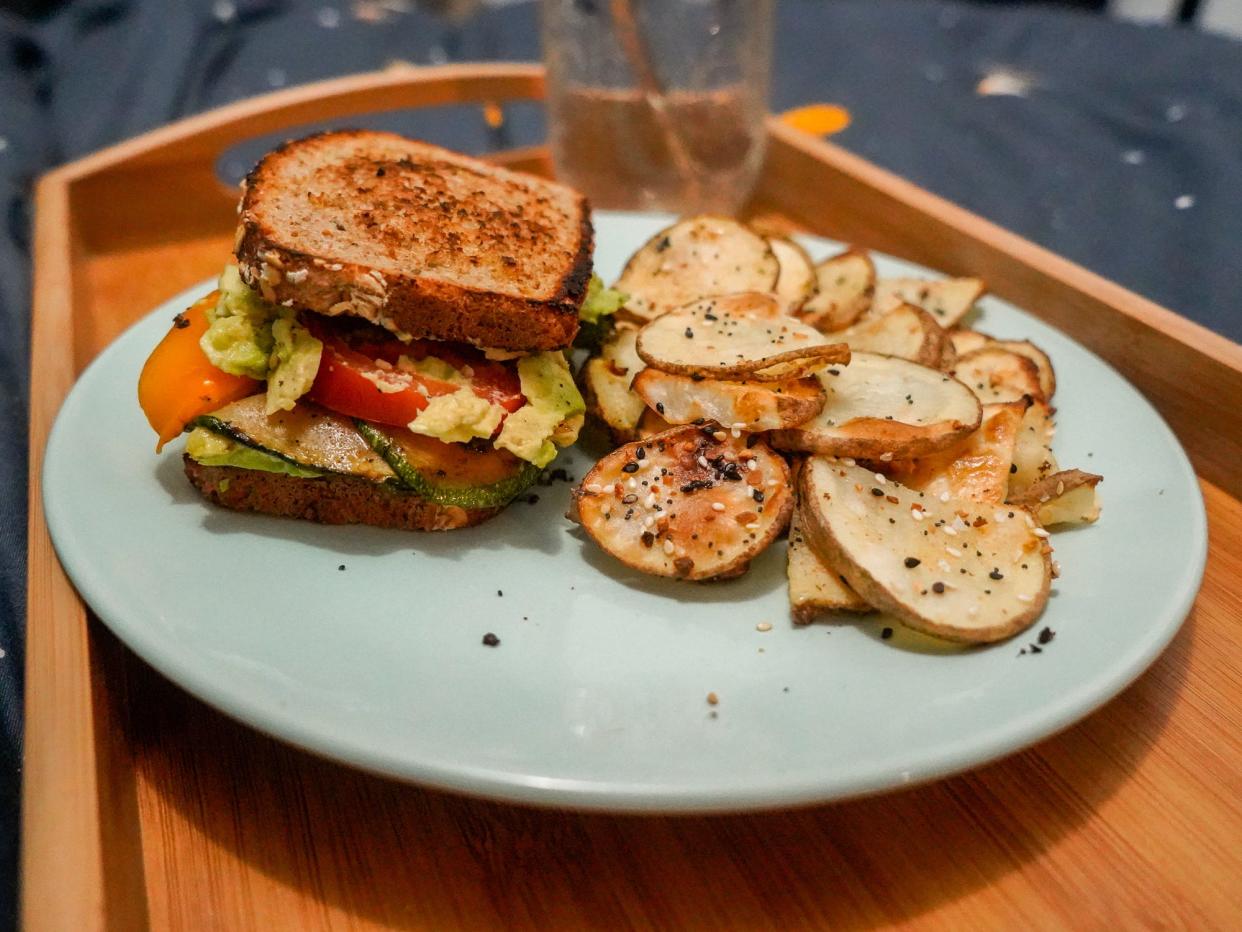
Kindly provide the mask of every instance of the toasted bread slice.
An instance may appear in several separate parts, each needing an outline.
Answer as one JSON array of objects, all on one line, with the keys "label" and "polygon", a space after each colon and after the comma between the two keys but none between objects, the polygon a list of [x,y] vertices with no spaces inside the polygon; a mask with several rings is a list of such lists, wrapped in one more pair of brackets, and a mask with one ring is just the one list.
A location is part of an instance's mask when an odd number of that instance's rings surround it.
[{"label": "toasted bread slice", "polygon": [[401,491],[386,484],[352,476],[335,475],[309,479],[229,466],[206,466],[185,455],[183,459],[185,472],[190,481],[209,502],[233,510],[309,520],[324,524],[363,524],[379,527],[423,531],[451,530],[476,525],[498,514],[503,508],[470,509],[433,503],[412,492]]},{"label": "toasted bread slice", "polygon": [[266,156],[245,179],[235,250],[243,279],[271,301],[331,315],[354,314],[404,336],[464,342],[478,346],[518,351],[541,351],[569,346],[578,328],[577,312],[589,282],[593,236],[586,200],[572,189],[389,133],[356,131],[320,134],[286,144]]}]

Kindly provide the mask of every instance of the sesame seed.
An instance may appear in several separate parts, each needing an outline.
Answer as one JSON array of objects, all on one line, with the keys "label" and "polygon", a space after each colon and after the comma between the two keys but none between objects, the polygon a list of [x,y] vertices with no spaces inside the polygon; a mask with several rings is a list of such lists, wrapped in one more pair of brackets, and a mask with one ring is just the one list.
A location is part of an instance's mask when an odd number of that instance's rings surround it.
[{"label": "sesame seed", "polygon": [[586,486],[586,491],[593,494],[597,494],[602,491],[601,487],[596,483],[591,483]]},{"label": "sesame seed", "polygon": [[1033,597],[1029,595],[1025,594],[1020,594],[1016,597],[1021,601],[1026,602],[1033,602]]},{"label": "sesame seed", "polygon": [[876,472],[874,475],[875,480],[878,484],[882,485],[886,484],[887,480],[885,476],[881,473]]},{"label": "sesame seed", "polygon": [[713,502],[711,506],[712,510],[716,512],[721,512],[725,511],[725,505],[719,502]]},{"label": "sesame seed", "polygon": [[672,555],[675,550],[675,545],[671,539],[666,539],[663,543],[663,549],[666,555]]},{"label": "sesame seed", "polygon": [[950,499],[950,495],[948,491],[945,491],[940,494],[938,498],[941,503],[947,503]]},{"label": "sesame seed", "polygon": [[956,558],[962,558],[962,551],[959,550],[950,546],[946,546],[946,551],[952,556]]},{"label": "sesame seed", "polygon": [[719,700],[717,694],[714,692],[709,692],[706,697],[708,704],[714,706],[718,704]]},{"label": "sesame seed", "polygon": [[754,531],[760,529],[760,524],[757,522],[751,522],[744,526],[746,530]]},{"label": "sesame seed", "polygon": [[644,501],[644,506],[649,509],[655,507],[657,500],[655,493],[651,492]]},{"label": "sesame seed", "polygon": [[972,617],[977,616],[979,612],[978,606],[973,605],[968,608],[968,615]]},{"label": "sesame seed", "polygon": [[771,631],[772,627],[771,623],[764,621],[766,622],[761,622],[756,625],[756,630],[760,632],[766,632]]},{"label": "sesame seed", "polygon": [[893,454],[890,452],[881,454],[880,459],[883,462],[891,462],[893,459]]},{"label": "sesame seed", "polygon": [[733,427],[730,432],[733,439],[739,439],[741,436],[741,432],[737,427]]},{"label": "sesame seed", "polygon": [[919,521],[923,520],[925,516],[923,511],[915,507],[911,509],[911,515],[914,520]]},{"label": "sesame seed", "polygon": [[954,526],[950,525],[945,525],[942,529],[945,534],[951,536],[957,536],[958,532]]},{"label": "sesame seed", "polygon": [[629,478],[625,484],[625,488],[631,491],[637,490],[637,480],[633,478]]},{"label": "sesame seed", "polygon": [[945,572],[951,572],[952,568],[945,559],[939,559],[937,565]]},{"label": "sesame seed", "polygon": [[701,455],[697,459],[698,464],[703,468],[709,468],[709,463],[705,456]]},{"label": "sesame seed", "polygon": [[746,428],[746,422],[736,422],[731,425],[732,430],[738,431],[742,430]]},{"label": "sesame seed", "polygon": [[648,515],[644,518],[643,523],[644,529],[649,529],[654,525],[655,521],[653,516]]},{"label": "sesame seed", "polygon": [[1045,539],[1051,537],[1048,531],[1042,528],[1034,528],[1033,531],[1034,535],[1040,538]]}]

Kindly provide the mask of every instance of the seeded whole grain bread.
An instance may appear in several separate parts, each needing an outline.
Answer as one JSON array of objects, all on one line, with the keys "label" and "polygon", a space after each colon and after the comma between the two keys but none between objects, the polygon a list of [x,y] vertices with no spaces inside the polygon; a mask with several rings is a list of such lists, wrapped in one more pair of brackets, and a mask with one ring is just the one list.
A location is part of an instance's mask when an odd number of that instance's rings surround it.
[{"label": "seeded whole grain bread", "polygon": [[586,200],[570,188],[529,175],[513,172],[439,147],[383,132],[351,131],[319,134],[285,144],[265,156],[245,179],[235,249],[242,278],[270,301],[332,315],[353,313],[403,336],[463,342],[516,352],[566,348],[573,340],[590,276],[593,233]]},{"label": "seeded whole grain bread", "polygon": [[335,476],[311,479],[227,466],[205,466],[183,454],[185,473],[193,485],[212,503],[233,510],[309,520],[324,524],[362,524],[380,527],[422,531],[452,530],[479,524],[499,513],[500,508],[468,509],[431,503],[413,493],[400,491],[366,479],[348,476]]}]

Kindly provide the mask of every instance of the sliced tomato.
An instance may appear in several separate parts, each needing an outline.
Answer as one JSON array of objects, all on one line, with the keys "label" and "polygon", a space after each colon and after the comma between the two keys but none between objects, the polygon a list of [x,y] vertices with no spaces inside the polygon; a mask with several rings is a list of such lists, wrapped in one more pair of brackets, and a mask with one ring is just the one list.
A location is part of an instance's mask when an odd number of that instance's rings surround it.
[{"label": "sliced tomato", "polygon": [[318,372],[308,398],[334,411],[388,426],[407,426],[427,405],[429,398],[458,392],[459,385],[398,368],[401,355],[420,360],[432,355],[469,374],[474,394],[513,412],[523,404],[518,374],[512,366],[486,360],[481,353],[470,348],[427,341],[404,343],[377,329],[307,315],[306,325],[324,345]]},{"label": "sliced tomato", "polygon": [[176,317],[173,327],[148,358],[141,373],[138,386],[139,403],[150,424],[159,436],[157,451],[183,431],[186,425],[199,416],[262,390],[262,383],[249,378],[228,374],[213,366],[201,349],[200,340],[208,327],[206,313],[217,301],[219,292],[212,292]]}]

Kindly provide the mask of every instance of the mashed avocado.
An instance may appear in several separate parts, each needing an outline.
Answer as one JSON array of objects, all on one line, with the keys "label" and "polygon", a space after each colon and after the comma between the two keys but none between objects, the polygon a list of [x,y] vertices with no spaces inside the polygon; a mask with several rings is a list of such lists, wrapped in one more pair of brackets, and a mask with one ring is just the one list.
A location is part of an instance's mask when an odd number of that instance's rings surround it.
[{"label": "mashed avocado", "polygon": [[579,310],[579,317],[581,321],[597,325],[602,318],[615,314],[624,304],[629,296],[623,292],[605,287],[598,275],[592,274],[584,301]]},{"label": "mashed avocado", "polygon": [[316,470],[299,466],[267,453],[235,442],[203,428],[194,428],[187,439],[186,451],[190,457],[200,464],[208,466],[228,466],[283,474],[300,478],[315,478],[324,474]]},{"label": "mashed avocado", "polygon": [[469,388],[463,386],[454,393],[431,398],[426,406],[408,426],[412,432],[436,438],[442,441],[463,443],[475,438],[490,438],[500,423],[504,413],[501,407],[479,397]]},{"label": "mashed avocado", "polygon": [[575,441],[577,431],[561,429],[564,421],[579,421],[585,410],[585,404],[572,378],[564,353],[546,352],[521,358],[517,363],[522,391],[528,402],[507,418],[495,443],[496,447],[507,450],[539,467],[545,466],[556,457],[558,443],[566,446]]},{"label": "mashed avocado", "polygon": [[294,310],[267,302],[242,280],[236,266],[228,265],[219,278],[220,296],[215,308],[208,311],[209,327],[199,343],[213,365],[226,372],[267,381],[267,413],[292,409],[297,399],[308,391],[318,370],[322,344],[298,321]]}]

